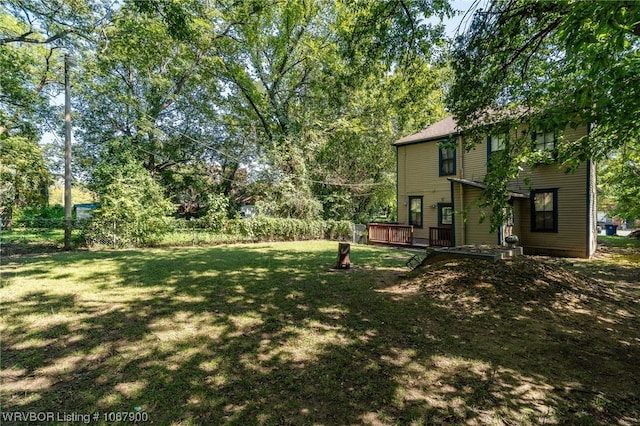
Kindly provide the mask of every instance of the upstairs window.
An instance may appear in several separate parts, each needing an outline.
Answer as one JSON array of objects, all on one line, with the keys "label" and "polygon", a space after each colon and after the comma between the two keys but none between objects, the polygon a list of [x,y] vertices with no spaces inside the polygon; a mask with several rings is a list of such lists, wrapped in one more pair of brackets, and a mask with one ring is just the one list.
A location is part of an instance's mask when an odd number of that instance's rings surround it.
[{"label": "upstairs window", "polygon": [[558,213],[557,200],[557,189],[551,189],[547,190],[536,190],[531,193],[531,230],[534,232],[557,232]]},{"label": "upstairs window", "polygon": [[450,150],[441,148],[439,152],[439,175],[442,176],[455,175],[455,170],[456,166],[455,162],[456,156],[456,149]]},{"label": "upstairs window", "polygon": [[496,153],[505,150],[508,138],[506,134],[500,134],[496,135],[491,135],[487,137],[487,163],[491,163],[491,157]]},{"label": "upstairs window", "polygon": [[556,141],[556,136],[555,132],[536,132],[534,135],[534,146],[535,150],[540,151],[552,151],[555,149]]},{"label": "upstairs window", "polygon": [[493,136],[489,136],[489,153],[493,153],[495,152],[504,150],[506,146],[506,135],[497,135]]}]

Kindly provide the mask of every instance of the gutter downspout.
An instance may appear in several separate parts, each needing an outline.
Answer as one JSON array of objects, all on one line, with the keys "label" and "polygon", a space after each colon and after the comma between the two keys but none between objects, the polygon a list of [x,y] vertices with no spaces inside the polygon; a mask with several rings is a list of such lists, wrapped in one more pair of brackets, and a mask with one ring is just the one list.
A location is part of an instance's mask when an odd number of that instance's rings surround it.
[{"label": "gutter downspout", "polygon": [[[585,257],[591,259],[595,253],[597,249],[597,165],[591,157],[586,164],[587,181],[586,186],[587,197],[586,234],[587,234],[586,239],[587,248]],[[593,125],[592,123],[587,123],[587,135],[590,135]]]},{"label": "gutter downspout", "polygon": [[[461,133],[458,137],[459,146],[459,150],[461,158],[460,165],[461,163],[460,174],[460,178],[465,180],[465,172],[464,174],[465,167],[464,160],[465,158],[463,149],[463,137]],[[461,245],[466,245],[466,221],[463,213],[457,215],[461,220]],[[461,212],[465,209],[464,201],[464,185],[460,184],[459,183],[460,201]]]},{"label": "gutter downspout", "polygon": [[396,209],[395,213],[396,221],[399,222],[400,220],[399,215],[400,211],[399,196],[399,178],[400,180],[399,171],[399,148],[396,144],[395,146],[396,172]]}]

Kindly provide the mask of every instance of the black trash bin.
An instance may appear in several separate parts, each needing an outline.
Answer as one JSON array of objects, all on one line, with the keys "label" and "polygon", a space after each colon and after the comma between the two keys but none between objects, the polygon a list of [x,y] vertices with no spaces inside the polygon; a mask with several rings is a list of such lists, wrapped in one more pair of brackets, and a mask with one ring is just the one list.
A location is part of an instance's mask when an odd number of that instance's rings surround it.
[{"label": "black trash bin", "polygon": [[606,235],[608,236],[612,236],[616,235],[617,231],[617,225],[611,224],[606,224],[605,227]]}]

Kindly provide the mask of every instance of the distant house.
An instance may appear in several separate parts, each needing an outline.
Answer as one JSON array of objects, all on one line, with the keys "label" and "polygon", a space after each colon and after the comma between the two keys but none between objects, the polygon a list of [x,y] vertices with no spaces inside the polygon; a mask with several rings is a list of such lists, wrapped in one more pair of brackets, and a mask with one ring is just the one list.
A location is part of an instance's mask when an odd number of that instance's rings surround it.
[{"label": "distant house", "polygon": [[240,214],[242,218],[251,218],[256,216],[257,212],[255,206],[251,205],[242,205],[240,208]]},{"label": "distant house", "polygon": [[[475,202],[487,186],[483,183],[491,154],[504,148],[504,134],[487,135],[486,142],[467,152],[463,147],[464,135],[453,118],[449,117],[417,133],[394,142],[397,152],[397,200],[399,224],[412,227],[411,243],[422,242],[426,244],[443,246],[478,245],[504,245],[506,236],[517,235],[525,253],[578,257],[590,257],[595,252],[597,241],[596,218],[596,177],[595,166],[590,160],[581,164],[575,173],[567,174],[555,164],[538,166],[534,169],[524,169],[519,179],[509,182],[509,204],[512,210],[508,220],[495,232],[491,232],[488,219],[481,223],[482,211]],[[554,150],[558,134],[562,132],[564,139],[570,141],[586,135],[587,127],[542,133],[523,125],[517,132],[525,132],[539,150]],[[455,149],[444,149],[439,142],[455,140]]]},{"label": "distant house", "polygon": [[85,219],[91,219],[93,212],[99,205],[95,203],[86,203],[84,204],[75,204],[73,207],[75,214],[76,219],[80,220]]}]

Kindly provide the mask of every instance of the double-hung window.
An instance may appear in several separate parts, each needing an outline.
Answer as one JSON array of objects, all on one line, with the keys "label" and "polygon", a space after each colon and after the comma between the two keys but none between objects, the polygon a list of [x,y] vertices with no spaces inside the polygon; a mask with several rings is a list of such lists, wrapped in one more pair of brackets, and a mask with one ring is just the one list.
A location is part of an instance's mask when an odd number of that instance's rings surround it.
[{"label": "double-hung window", "polygon": [[487,137],[487,162],[490,163],[493,155],[498,152],[502,151],[506,148],[507,136],[506,134],[499,134],[497,135],[491,135]]},{"label": "double-hung window", "polygon": [[439,153],[439,175],[442,176],[455,175],[456,169],[455,171],[456,165],[455,161],[456,159],[456,149],[450,149],[440,148]]},{"label": "double-hung window", "polygon": [[502,134],[504,135],[495,135],[489,136],[489,152],[492,153],[499,151],[504,150],[506,145],[506,135]]},{"label": "double-hung window", "polygon": [[534,190],[531,194],[531,231],[536,232],[558,232],[558,189],[545,189],[543,190]]},{"label": "double-hung window", "polygon": [[544,132],[540,131],[534,134],[534,146],[537,151],[554,151],[556,144],[556,133],[552,131],[548,132]]},{"label": "double-hung window", "polygon": [[413,226],[418,228],[422,228],[423,224],[423,196],[409,196],[409,225],[413,225]]}]

